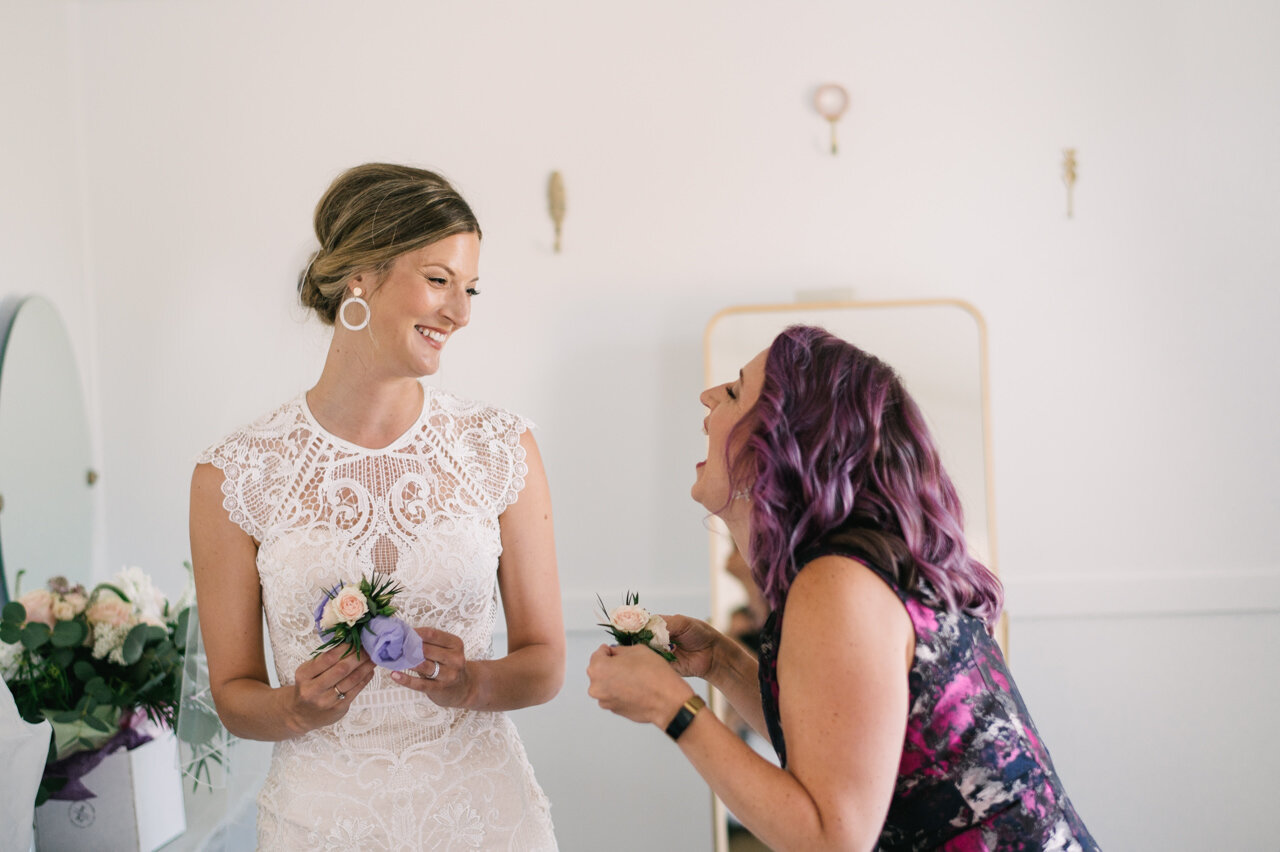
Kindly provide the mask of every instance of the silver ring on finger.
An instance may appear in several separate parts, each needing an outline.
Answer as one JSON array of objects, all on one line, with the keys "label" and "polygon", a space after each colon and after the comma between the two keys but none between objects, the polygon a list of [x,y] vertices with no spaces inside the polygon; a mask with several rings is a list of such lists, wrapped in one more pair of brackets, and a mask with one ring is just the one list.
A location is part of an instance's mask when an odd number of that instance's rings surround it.
[{"label": "silver ring on finger", "polygon": [[333,688],[337,695],[339,702],[345,700],[346,695],[343,691],[342,692],[336,684]]},{"label": "silver ring on finger", "polygon": [[439,661],[434,661],[434,668],[430,675],[424,675],[425,679],[433,680],[437,678],[439,674],[441,669],[441,665]]}]

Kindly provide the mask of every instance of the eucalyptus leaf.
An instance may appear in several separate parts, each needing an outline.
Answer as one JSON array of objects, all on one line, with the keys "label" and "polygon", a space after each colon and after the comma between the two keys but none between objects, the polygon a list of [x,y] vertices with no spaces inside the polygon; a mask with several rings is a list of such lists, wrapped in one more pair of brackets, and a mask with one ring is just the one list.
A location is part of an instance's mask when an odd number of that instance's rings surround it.
[{"label": "eucalyptus leaf", "polygon": [[72,666],[75,657],[74,650],[70,648],[58,648],[49,657],[51,664],[64,671]]},{"label": "eucalyptus leaf", "polygon": [[112,701],[115,696],[111,689],[102,678],[95,678],[86,684],[85,691],[91,696],[101,702],[107,703]]},{"label": "eucalyptus leaf", "polygon": [[0,623],[0,641],[10,644],[16,644],[21,641],[22,633],[22,629],[18,624],[8,621]]},{"label": "eucalyptus leaf", "polygon": [[223,730],[220,720],[214,712],[194,701],[185,701],[178,716],[177,735],[182,741],[193,744],[201,744],[211,742]]},{"label": "eucalyptus leaf", "polygon": [[82,644],[87,634],[87,627],[81,621],[58,621],[54,627],[51,639],[52,643],[55,647],[66,648],[74,647]]},{"label": "eucalyptus leaf", "polygon": [[113,729],[104,721],[95,715],[89,714],[84,717],[84,721],[87,726],[101,732],[111,733]]},{"label": "eucalyptus leaf", "polygon": [[96,677],[96,671],[91,663],[86,660],[81,660],[76,662],[72,668],[72,671],[76,678],[83,681],[88,681]]},{"label": "eucalyptus leaf", "polygon": [[5,604],[2,611],[0,611],[0,618],[4,623],[20,625],[26,621],[26,610],[24,605],[16,601],[12,601]]},{"label": "eucalyptus leaf", "polygon": [[147,637],[148,641],[159,641],[168,639],[168,630],[164,627],[153,625],[147,625]]},{"label": "eucalyptus leaf", "polygon": [[178,615],[175,632],[175,645],[179,651],[185,653],[186,647],[186,639],[189,627],[189,622],[192,610],[189,606]]},{"label": "eucalyptus leaf", "polygon": [[50,627],[39,622],[31,622],[22,628],[21,642],[29,650],[37,650],[48,642],[51,635]]},{"label": "eucalyptus leaf", "polygon": [[138,662],[143,653],[148,633],[148,625],[140,624],[130,630],[122,646],[122,654],[126,665],[132,665]]},{"label": "eucalyptus leaf", "polygon": [[[118,730],[122,712],[114,707],[104,705],[99,707],[91,714],[76,712],[45,713],[53,728],[53,738],[57,748],[57,758],[62,759],[76,752],[100,748]],[[90,743],[85,747],[84,742]]]}]

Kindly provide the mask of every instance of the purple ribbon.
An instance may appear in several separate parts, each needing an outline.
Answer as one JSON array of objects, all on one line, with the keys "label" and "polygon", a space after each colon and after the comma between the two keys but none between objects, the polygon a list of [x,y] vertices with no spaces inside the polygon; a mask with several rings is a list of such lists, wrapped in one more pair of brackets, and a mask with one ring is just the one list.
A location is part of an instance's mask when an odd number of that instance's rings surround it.
[{"label": "purple ribbon", "polygon": [[131,750],[152,740],[152,736],[133,727],[130,720],[98,750],[77,752],[47,765],[44,774],[46,778],[68,778],[67,784],[60,790],[51,794],[49,799],[78,801],[96,797],[82,782],[82,778],[101,763],[106,756],[122,748]]}]

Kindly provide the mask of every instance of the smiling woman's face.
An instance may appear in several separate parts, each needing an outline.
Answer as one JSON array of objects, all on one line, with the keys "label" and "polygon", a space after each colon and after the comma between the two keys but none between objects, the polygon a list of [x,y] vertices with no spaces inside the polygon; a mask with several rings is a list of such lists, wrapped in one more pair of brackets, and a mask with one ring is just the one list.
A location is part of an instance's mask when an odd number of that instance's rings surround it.
[{"label": "smiling woman's face", "polygon": [[459,233],[398,256],[367,299],[371,316],[369,331],[376,342],[378,355],[385,369],[397,375],[416,377],[434,374],[439,368],[442,351],[453,332],[465,326],[470,319],[470,303],[478,283],[479,237],[473,233]]},{"label": "smiling woman's face", "polygon": [[707,458],[696,466],[696,478],[691,490],[691,497],[713,513],[724,514],[732,505],[726,456],[737,452],[737,447],[729,448],[729,437],[734,427],[756,403],[763,385],[765,361],[769,352],[766,348],[744,366],[736,380],[704,390],[699,399],[709,410],[704,422],[704,431],[708,437]]}]

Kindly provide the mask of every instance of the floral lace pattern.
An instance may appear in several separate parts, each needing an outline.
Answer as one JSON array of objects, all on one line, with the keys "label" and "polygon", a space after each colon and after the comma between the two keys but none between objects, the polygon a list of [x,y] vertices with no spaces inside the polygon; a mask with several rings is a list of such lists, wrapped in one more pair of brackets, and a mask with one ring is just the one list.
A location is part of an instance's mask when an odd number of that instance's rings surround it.
[{"label": "floral lace pattern", "polygon": [[[468,659],[490,659],[498,604],[497,567],[501,544],[498,515],[518,499],[527,470],[519,437],[530,425],[517,415],[455,397],[424,385],[423,413],[405,434],[380,451],[362,448],[327,433],[313,418],[302,394],[199,456],[224,472],[223,505],[231,519],[259,543],[257,559],[264,608],[278,681],[287,686],[318,644],[311,615],[319,589],[377,571],[391,574],[404,589],[395,600],[409,624],[437,627],[462,637]],[[555,850],[548,800],[537,785],[516,729],[505,714],[438,707],[423,695],[395,684],[381,668],[339,723],[275,744],[271,767],[259,798],[259,846],[264,849],[450,850],[461,849]]]}]

